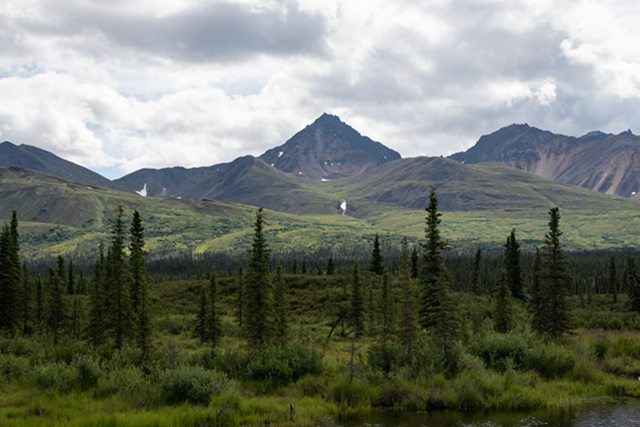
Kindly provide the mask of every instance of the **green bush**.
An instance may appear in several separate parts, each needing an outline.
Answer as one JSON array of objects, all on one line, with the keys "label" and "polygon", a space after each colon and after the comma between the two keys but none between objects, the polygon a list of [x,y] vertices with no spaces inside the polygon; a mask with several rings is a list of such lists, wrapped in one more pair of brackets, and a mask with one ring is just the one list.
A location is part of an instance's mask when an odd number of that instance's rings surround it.
[{"label": "green bush", "polygon": [[602,340],[597,340],[593,345],[593,352],[595,356],[598,360],[604,360],[606,356],[609,351],[609,345],[606,341]]},{"label": "green bush", "polygon": [[446,365],[444,355],[441,346],[436,345],[431,335],[425,332],[421,332],[417,337],[414,344],[412,363],[412,369],[415,374],[430,374],[436,372],[440,372],[444,370]]},{"label": "green bush", "polygon": [[312,348],[304,346],[300,344],[290,344],[282,346],[277,346],[269,347],[255,353],[248,363],[246,370],[246,377],[253,380],[261,380],[279,384],[287,384],[295,381],[307,374],[319,374],[322,370],[322,364],[321,355]]},{"label": "green bush", "polygon": [[506,334],[492,333],[482,337],[478,337],[471,347],[471,351],[482,359],[487,367],[501,371],[505,371],[509,365],[515,368],[520,368],[530,347],[530,344],[526,337],[516,334]]},{"label": "green bush", "polygon": [[164,401],[169,404],[177,404],[186,402],[203,405],[207,405],[211,399],[212,395],[220,393],[228,382],[227,377],[223,374],[213,371],[207,370],[201,367],[191,366],[184,366],[174,369],[165,371],[161,379],[161,385]]},{"label": "green bush", "polygon": [[18,357],[11,354],[5,355],[0,355],[0,380],[6,381],[13,380],[17,380],[23,377],[23,376],[29,369],[29,362],[28,358]]},{"label": "green bush", "polygon": [[81,355],[75,359],[73,364],[77,371],[78,381],[80,388],[85,389],[91,388],[97,386],[100,377],[104,374],[103,369],[99,361],[89,356]]},{"label": "green bush", "polygon": [[54,362],[52,363],[48,363],[37,366],[32,370],[31,377],[32,382],[38,387],[45,390],[53,390],[61,392],[69,392],[78,386],[78,378],[76,369],[68,364],[60,362]]},{"label": "green bush", "polygon": [[368,364],[373,368],[381,371],[387,374],[396,369],[405,366],[410,362],[403,347],[396,343],[390,342],[384,343],[386,344],[377,343],[371,346],[368,352],[367,357]]},{"label": "green bush", "polygon": [[576,362],[574,354],[565,348],[555,343],[545,343],[534,346],[526,353],[525,366],[529,369],[536,370],[543,378],[558,378],[562,376],[566,373],[572,370]]},{"label": "green bush", "polygon": [[119,394],[127,398],[135,398],[147,393],[150,383],[140,368],[132,366],[128,367],[118,368],[111,369],[102,376],[98,378],[98,386],[96,392],[98,396],[102,397]]}]

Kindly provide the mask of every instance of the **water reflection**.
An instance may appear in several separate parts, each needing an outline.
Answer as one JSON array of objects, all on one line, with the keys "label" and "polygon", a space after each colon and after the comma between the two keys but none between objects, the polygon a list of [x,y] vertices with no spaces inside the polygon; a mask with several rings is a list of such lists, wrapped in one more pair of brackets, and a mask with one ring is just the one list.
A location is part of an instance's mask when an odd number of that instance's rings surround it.
[{"label": "water reflection", "polygon": [[547,410],[523,412],[497,412],[481,413],[435,412],[420,414],[409,414],[389,413],[373,415],[362,419],[342,421],[333,425],[333,427],[454,427],[536,427],[540,426],[559,427],[640,427],[640,402],[630,402],[573,410]]}]

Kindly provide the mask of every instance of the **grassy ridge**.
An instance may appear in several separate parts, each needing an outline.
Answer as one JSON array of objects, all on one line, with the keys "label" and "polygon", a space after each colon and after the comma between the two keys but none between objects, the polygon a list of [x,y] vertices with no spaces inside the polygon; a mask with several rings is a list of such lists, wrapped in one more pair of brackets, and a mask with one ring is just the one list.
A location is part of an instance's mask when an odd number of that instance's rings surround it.
[{"label": "grassy ridge", "polygon": [[[416,158],[391,162],[370,173],[346,179],[320,183],[301,181],[288,193],[285,185],[275,189],[248,193],[253,204],[261,202],[260,196],[287,201],[291,209],[317,211],[322,204],[332,213],[337,200],[347,199],[347,215],[327,214],[291,214],[272,210],[267,212],[268,236],[275,251],[362,246],[376,233],[384,234],[390,242],[398,243],[402,237],[419,238],[423,232],[423,200],[430,184],[439,186],[441,204],[445,211],[444,231],[455,248],[468,251],[475,247],[500,244],[511,228],[516,228],[525,245],[536,245],[544,234],[548,207],[558,205],[562,209],[566,248],[572,249],[599,249],[640,247],[640,218],[637,214],[638,204],[631,201],[541,179],[507,167],[483,165],[465,166],[447,159]],[[106,241],[110,224],[118,205],[123,205],[126,211],[139,210],[145,223],[148,247],[152,257],[162,257],[179,252],[198,253],[211,252],[243,252],[250,239],[254,207],[235,203],[145,198],[132,194],[77,185],[36,173],[2,169],[0,173],[0,218],[9,218],[13,208],[18,211],[22,228],[23,252],[31,259],[71,253],[88,254],[96,251],[99,243]],[[244,178],[256,189],[260,185],[253,174]]]}]

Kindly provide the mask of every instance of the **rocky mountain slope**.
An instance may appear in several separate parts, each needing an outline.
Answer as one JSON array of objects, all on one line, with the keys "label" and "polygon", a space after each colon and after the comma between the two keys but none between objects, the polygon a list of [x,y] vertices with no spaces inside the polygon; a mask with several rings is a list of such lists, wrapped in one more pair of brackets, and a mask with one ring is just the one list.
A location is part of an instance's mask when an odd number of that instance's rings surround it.
[{"label": "rocky mountain slope", "polygon": [[640,137],[628,130],[616,135],[599,132],[591,132],[581,137],[575,137],[556,134],[523,124],[514,124],[487,135],[481,137],[475,145],[465,152],[454,154],[450,158],[465,163],[501,163],[550,179],[587,188],[595,191],[635,198],[640,192]]},{"label": "rocky mountain slope", "polygon": [[269,150],[260,156],[262,160],[276,168],[285,172],[316,180],[327,179],[333,179],[359,175],[380,165],[400,158],[400,154],[382,144],[362,135],[347,124],[341,121],[339,117],[325,113],[282,145]]}]

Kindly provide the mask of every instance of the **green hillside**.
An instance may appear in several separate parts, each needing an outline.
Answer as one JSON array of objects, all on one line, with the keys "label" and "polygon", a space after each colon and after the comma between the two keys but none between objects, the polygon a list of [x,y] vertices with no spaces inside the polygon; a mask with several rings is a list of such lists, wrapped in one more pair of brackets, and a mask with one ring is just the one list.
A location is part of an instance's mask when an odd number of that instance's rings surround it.
[{"label": "green hillside", "polygon": [[[479,165],[467,166],[448,159],[418,158],[394,161],[363,175],[329,182],[315,183],[274,170],[260,160],[254,161],[237,182],[218,187],[232,197],[232,187],[238,188],[237,197],[240,202],[277,208],[284,203],[289,203],[286,209],[302,213],[285,213],[272,209],[267,211],[268,237],[275,251],[298,249],[307,250],[368,245],[376,232],[397,244],[405,236],[415,239],[422,237],[424,226],[423,204],[430,185],[437,185],[443,211],[443,233],[458,250],[470,250],[479,245],[501,245],[512,227],[516,229],[525,246],[531,248],[542,240],[546,230],[547,210],[556,205],[562,209],[566,243],[569,249],[640,247],[640,218],[636,202],[546,180],[503,166]],[[247,204],[213,201],[196,201],[147,198],[132,194],[74,184],[34,172],[15,169],[0,169],[0,218],[7,220],[13,208],[19,212],[24,253],[32,259],[74,252],[87,254],[95,252],[100,242],[107,242],[111,220],[120,204],[126,211],[139,210],[145,222],[148,248],[152,258],[163,257],[180,252],[223,252],[244,253],[249,245],[255,207]],[[347,200],[347,215],[335,214],[338,200]]]}]

